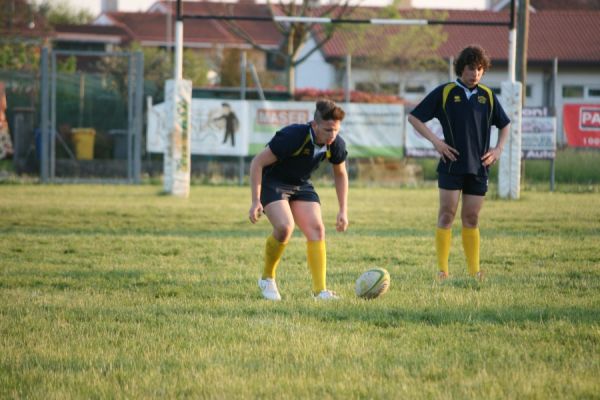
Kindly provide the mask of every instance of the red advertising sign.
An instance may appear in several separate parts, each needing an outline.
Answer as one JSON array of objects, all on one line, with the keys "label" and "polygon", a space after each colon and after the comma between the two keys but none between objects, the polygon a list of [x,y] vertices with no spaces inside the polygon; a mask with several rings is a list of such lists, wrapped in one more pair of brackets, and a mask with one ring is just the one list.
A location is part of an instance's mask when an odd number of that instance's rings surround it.
[{"label": "red advertising sign", "polygon": [[600,104],[566,104],[563,108],[563,113],[564,129],[569,146],[577,147],[600,148]]}]

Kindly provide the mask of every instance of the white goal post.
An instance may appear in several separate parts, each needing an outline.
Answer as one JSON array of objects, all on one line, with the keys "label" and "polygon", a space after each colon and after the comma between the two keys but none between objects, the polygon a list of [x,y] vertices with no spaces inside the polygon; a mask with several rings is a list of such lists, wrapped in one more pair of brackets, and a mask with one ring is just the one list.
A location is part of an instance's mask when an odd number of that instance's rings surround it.
[{"label": "white goal post", "polygon": [[192,86],[191,81],[182,80],[183,28],[183,19],[201,19],[267,21],[287,23],[328,24],[415,25],[472,25],[509,26],[509,81],[502,83],[502,97],[505,109],[511,120],[511,131],[500,160],[499,179],[499,197],[504,198],[518,199],[520,191],[521,129],[522,89],[520,83],[515,82],[516,34],[515,17],[515,0],[511,0],[510,22],[484,21],[455,21],[411,19],[350,19],[314,17],[284,16],[261,17],[209,15],[183,15],[181,11],[181,0],[177,0],[176,7],[174,81],[168,81],[165,90],[165,100],[168,104],[169,132],[164,157],[164,189],[165,193],[188,198],[191,176],[191,100]]}]

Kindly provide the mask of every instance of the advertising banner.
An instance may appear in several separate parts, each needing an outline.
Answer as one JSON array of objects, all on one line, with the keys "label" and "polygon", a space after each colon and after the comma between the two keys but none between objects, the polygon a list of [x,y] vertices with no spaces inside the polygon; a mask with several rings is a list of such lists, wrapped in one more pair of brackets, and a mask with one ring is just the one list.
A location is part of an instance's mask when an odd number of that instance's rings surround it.
[{"label": "advertising banner", "polygon": [[288,125],[295,124],[304,124],[312,120],[315,106],[314,102],[288,102],[256,101],[249,101],[249,113],[250,143],[249,154],[256,154],[261,151],[275,134],[276,131]]},{"label": "advertising banner", "polygon": [[[243,156],[248,154],[247,106],[245,102],[238,100],[231,100],[225,101],[214,99],[193,99],[191,113],[191,154],[202,155]],[[162,103],[153,106],[148,112],[147,143],[147,151],[161,153],[165,151],[166,135],[166,106]]]},{"label": "advertising banner", "polygon": [[[316,102],[283,102],[230,100],[226,102],[212,99],[193,99],[192,104],[191,131],[191,154],[236,156],[253,155],[261,151],[279,129],[291,124],[305,124],[312,120]],[[351,157],[370,157],[379,156],[397,158],[403,157],[404,106],[395,104],[363,104],[353,103],[342,106],[347,114],[341,126],[340,134],[346,142]],[[152,106],[148,113],[147,148],[149,152],[164,153],[167,133],[165,107],[163,103]]]},{"label": "advertising banner", "polygon": [[396,104],[370,104],[352,103],[344,106],[346,116],[342,124],[341,134],[348,146],[349,154],[353,157],[375,157],[402,158],[404,142],[404,106]]},{"label": "advertising banner", "polygon": [[522,111],[522,159],[554,159],[556,154],[556,118],[548,115],[548,110],[544,107],[539,108],[524,108]]},{"label": "advertising banner", "polygon": [[[380,156],[398,158],[402,158],[404,106],[399,105],[350,103],[342,105],[346,114],[345,118],[341,125],[340,134],[346,142],[349,153],[353,157],[367,157]],[[272,102],[250,101],[249,124],[251,128],[250,141],[250,154],[256,154],[266,145],[278,129],[293,123],[306,123],[312,120],[316,102]]]},{"label": "advertising banner", "polygon": [[565,104],[563,107],[563,115],[564,129],[567,139],[568,145],[573,147],[596,148],[600,148],[600,104]]}]

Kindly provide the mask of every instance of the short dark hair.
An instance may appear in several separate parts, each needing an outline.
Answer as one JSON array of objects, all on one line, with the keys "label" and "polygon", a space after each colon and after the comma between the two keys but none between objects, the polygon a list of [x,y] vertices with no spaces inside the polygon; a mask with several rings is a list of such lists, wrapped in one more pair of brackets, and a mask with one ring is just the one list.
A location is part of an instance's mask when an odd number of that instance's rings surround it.
[{"label": "short dark hair", "polygon": [[316,109],[314,115],[314,120],[318,122],[320,121],[327,120],[341,121],[345,118],[345,113],[342,108],[338,106],[334,101],[323,99],[316,102]]},{"label": "short dark hair", "polygon": [[462,76],[463,71],[466,66],[481,67],[486,71],[491,67],[491,62],[489,57],[487,53],[481,46],[477,45],[470,45],[463,49],[456,60],[454,64],[454,69],[457,76]]}]

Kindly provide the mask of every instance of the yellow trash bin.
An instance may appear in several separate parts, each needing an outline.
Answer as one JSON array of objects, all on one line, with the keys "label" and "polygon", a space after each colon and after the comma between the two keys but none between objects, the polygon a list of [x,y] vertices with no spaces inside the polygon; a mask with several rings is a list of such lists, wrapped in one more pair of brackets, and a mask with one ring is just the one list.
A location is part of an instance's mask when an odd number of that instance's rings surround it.
[{"label": "yellow trash bin", "polygon": [[93,159],[95,134],[95,129],[91,128],[72,128],[72,139],[75,145],[76,158],[80,160],[89,160]]}]

